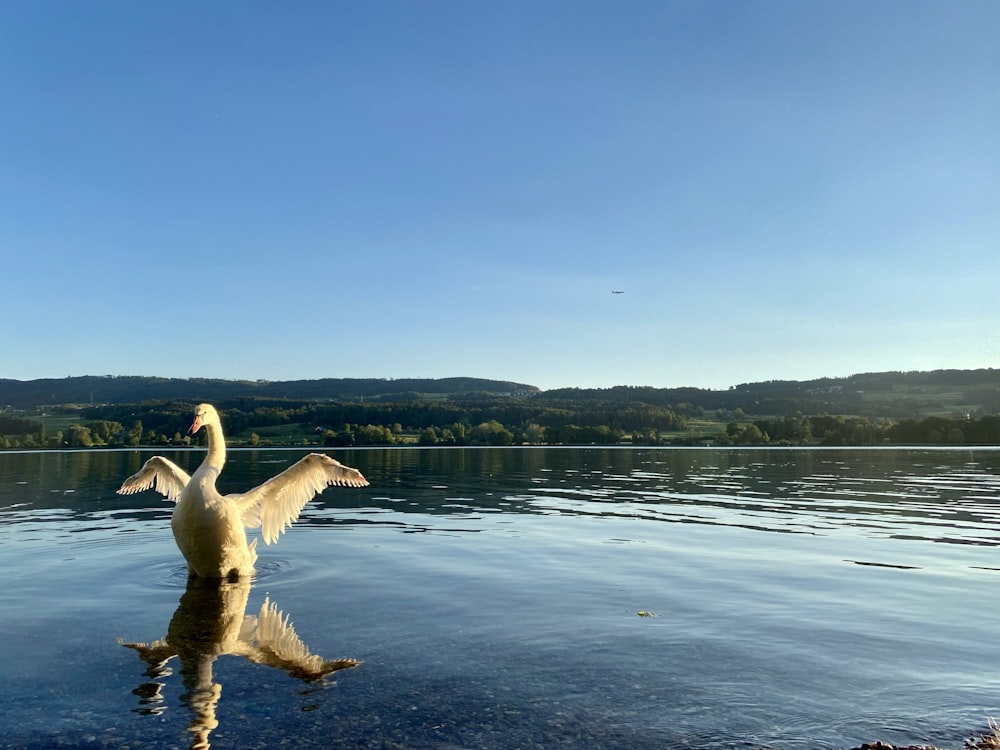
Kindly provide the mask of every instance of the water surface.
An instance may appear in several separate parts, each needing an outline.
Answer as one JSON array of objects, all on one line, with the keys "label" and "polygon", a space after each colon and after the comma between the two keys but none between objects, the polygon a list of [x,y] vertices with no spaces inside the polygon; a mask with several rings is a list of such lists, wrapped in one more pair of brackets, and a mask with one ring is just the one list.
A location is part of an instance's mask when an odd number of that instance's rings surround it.
[{"label": "water surface", "polygon": [[[0,592],[1,747],[187,747],[200,739],[217,748],[290,747],[441,748],[851,747],[870,740],[958,747],[1000,711],[998,615],[1000,452],[989,450],[783,450],[514,448],[510,449],[381,449],[331,452],[372,481],[365,489],[330,488],[275,545],[262,547],[253,586],[208,600],[186,595],[186,572],[168,529],[171,504],[152,492],[120,498],[113,490],[152,453],[131,451],[0,453],[0,560],[7,584]],[[255,655],[231,650],[226,629],[271,608],[290,626],[303,649],[320,659],[355,658],[363,663],[317,680],[264,659],[269,641]],[[218,685],[215,695],[197,690],[197,669],[176,657],[157,670],[124,643],[152,643],[168,634],[218,649],[207,685]],[[296,461],[303,450],[230,451],[222,491],[244,491]],[[179,450],[165,455],[193,471],[202,454]],[[190,725],[205,722],[206,699],[215,725],[192,734]]]}]

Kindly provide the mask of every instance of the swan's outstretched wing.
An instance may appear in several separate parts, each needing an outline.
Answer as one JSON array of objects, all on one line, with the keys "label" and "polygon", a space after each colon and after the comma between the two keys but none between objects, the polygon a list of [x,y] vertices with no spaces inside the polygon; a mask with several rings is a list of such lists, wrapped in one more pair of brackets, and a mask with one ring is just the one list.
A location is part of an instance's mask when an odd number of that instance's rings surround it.
[{"label": "swan's outstretched wing", "polygon": [[246,616],[240,636],[242,648],[239,653],[252,661],[283,669],[291,675],[309,681],[319,679],[337,670],[356,667],[360,662],[354,659],[323,660],[320,656],[311,652],[298,636],[288,618],[266,597],[257,616]]},{"label": "swan's outstretched wing", "polygon": [[190,476],[172,461],[160,456],[154,456],[147,460],[139,472],[126,479],[117,492],[121,494],[131,494],[153,488],[170,500],[177,501],[183,489],[190,480]]},{"label": "swan's outstretched wing", "polygon": [[336,485],[359,487],[368,486],[368,482],[358,470],[343,465],[326,455],[314,453],[305,457],[284,471],[249,492],[226,496],[242,506],[244,523],[249,529],[261,525],[264,542],[270,545],[296,519],[306,503],[329,486]]}]

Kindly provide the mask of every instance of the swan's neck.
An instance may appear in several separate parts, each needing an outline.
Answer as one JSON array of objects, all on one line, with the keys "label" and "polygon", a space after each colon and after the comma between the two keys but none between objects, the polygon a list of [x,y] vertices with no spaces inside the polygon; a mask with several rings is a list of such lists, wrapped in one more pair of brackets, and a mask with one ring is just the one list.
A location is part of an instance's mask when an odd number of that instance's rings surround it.
[{"label": "swan's neck", "polygon": [[210,423],[205,426],[208,431],[208,452],[202,464],[203,467],[211,466],[221,471],[224,465],[226,458],[226,449],[225,440],[221,426],[217,424]]}]

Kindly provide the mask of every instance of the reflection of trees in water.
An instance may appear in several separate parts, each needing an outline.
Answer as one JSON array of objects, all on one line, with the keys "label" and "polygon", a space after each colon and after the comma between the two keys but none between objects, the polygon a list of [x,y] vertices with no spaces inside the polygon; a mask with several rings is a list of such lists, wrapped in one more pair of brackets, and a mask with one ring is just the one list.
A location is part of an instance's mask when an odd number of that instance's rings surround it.
[{"label": "reflection of trees in water", "polygon": [[[121,476],[135,473],[148,455],[129,450],[98,449],[75,451],[45,451],[17,454],[0,454],[5,470],[22,481],[12,486],[3,486],[4,501],[10,503],[26,503],[35,509],[69,509],[76,516],[83,517],[109,510],[126,511],[136,508],[136,499],[116,495],[114,489],[120,482]],[[194,454],[182,450],[163,454],[184,466]],[[154,501],[153,508],[162,508],[169,513],[173,504]]]},{"label": "reflection of trees in water", "polygon": [[[567,512],[601,515],[611,512],[610,503],[640,503],[645,507],[680,503],[813,512],[844,501],[846,483],[852,483],[851,494],[866,498],[857,510],[861,513],[878,513],[897,500],[885,494],[887,483],[904,484],[913,459],[911,451],[867,449],[851,450],[796,449],[624,448],[595,446],[590,448],[572,447],[381,449],[359,451],[351,459],[368,474],[378,478],[369,506],[401,513],[455,514],[457,502],[471,511],[538,513],[559,510],[560,491],[565,489],[565,496],[595,501]],[[943,464],[938,473],[964,472],[971,456],[929,452],[929,459]],[[983,477],[1000,470],[1000,454],[980,451],[975,458]],[[335,497],[323,500],[326,509],[350,510]],[[919,491],[936,496],[934,487]],[[306,522],[330,522],[313,517]]]},{"label": "reflection of trees in water", "polygon": [[[907,449],[628,448],[594,447],[431,448],[389,448],[336,451],[337,455],[373,479],[373,487],[362,496],[325,495],[302,517],[302,524],[409,523],[407,518],[370,513],[371,509],[399,514],[459,515],[464,512],[567,512],[600,515],[638,510],[651,518],[670,520],[670,506],[677,504],[787,513],[868,516],[892,512],[898,520],[928,518],[927,505],[955,509],[955,519],[984,525],[997,502],[1000,452],[987,450],[943,451]],[[80,519],[111,510],[118,521],[166,518],[173,504],[155,498],[138,507],[136,498],[113,495],[121,476],[136,472],[149,452],[98,450],[94,451],[0,454],[6,476],[27,481],[3,484],[3,503],[37,510],[61,509]],[[276,464],[291,465],[306,450],[234,450],[224,478],[237,489],[274,475]],[[191,466],[197,455],[181,450],[167,455],[181,466]],[[40,513],[23,517],[42,522],[47,518]],[[585,500],[570,508],[567,497]],[[913,473],[931,476],[913,479]]]},{"label": "reflection of trees in water", "polygon": [[[944,513],[971,527],[976,540],[990,523],[1000,485],[1000,453],[925,451],[930,476],[913,478],[914,450],[885,449],[726,449],[533,447],[529,448],[464,448],[413,450],[389,449],[359,453],[359,464],[368,468],[372,461],[385,461],[377,487],[390,488],[387,495],[375,494],[373,504],[388,511],[452,515],[463,512],[567,513],[598,516],[627,514],[654,520],[746,525],[752,528],[788,531],[802,522],[836,526],[851,525],[864,518],[881,519],[889,512],[896,522],[915,526],[911,531],[936,539],[953,536],[937,527],[936,514]],[[707,511],[692,514],[691,507]]]},{"label": "reflection of trees in water", "polygon": [[357,666],[359,662],[353,659],[325,660],[310,651],[297,635],[288,617],[266,598],[257,615],[245,615],[251,584],[248,578],[230,582],[194,578],[190,580],[163,638],[149,643],[119,643],[137,651],[148,667],[144,674],[153,681],[141,683],[133,692],[139,699],[138,713],[157,715],[166,710],[163,692],[172,673],[168,663],[176,657],[179,661],[179,672],[184,690],[181,701],[188,706],[192,714],[189,730],[192,735],[191,748],[208,749],[210,732],[218,726],[217,709],[222,693],[222,686],[213,680],[213,665],[218,656],[233,655],[281,669],[293,677],[308,682],[316,682],[336,671]]}]

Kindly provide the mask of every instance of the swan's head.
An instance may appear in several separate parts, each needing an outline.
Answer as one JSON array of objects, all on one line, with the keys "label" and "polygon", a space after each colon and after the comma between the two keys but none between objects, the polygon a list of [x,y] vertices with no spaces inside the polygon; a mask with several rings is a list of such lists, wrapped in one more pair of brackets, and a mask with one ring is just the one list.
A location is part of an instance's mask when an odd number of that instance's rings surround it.
[{"label": "swan's head", "polygon": [[192,434],[196,433],[201,427],[207,424],[220,424],[219,415],[215,408],[209,404],[202,404],[196,406],[194,420],[189,431]]}]

